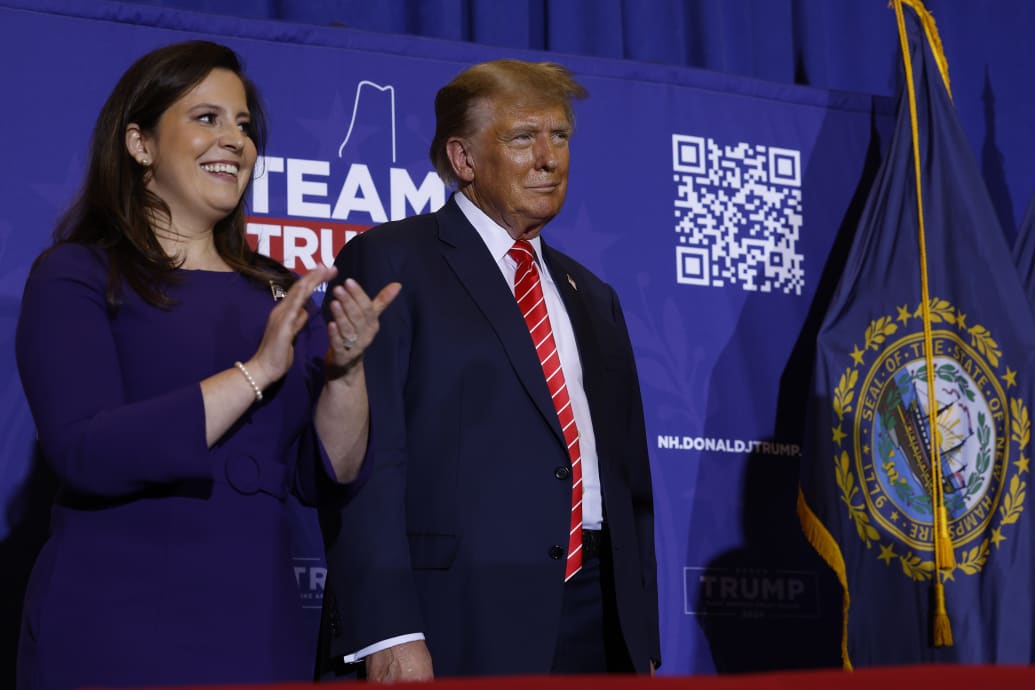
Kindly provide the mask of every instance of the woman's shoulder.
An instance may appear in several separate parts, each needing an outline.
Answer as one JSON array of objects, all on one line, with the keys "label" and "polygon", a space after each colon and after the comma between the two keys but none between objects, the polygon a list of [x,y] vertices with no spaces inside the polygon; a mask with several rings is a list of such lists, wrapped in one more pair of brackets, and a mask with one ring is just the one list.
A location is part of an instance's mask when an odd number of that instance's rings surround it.
[{"label": "woman's shoulder", "polygon": [[106,298],[108,280],[107,259],[103,250],[93,246],[70,243],[59,243],[47,249],[37,258],[28,275],[22,296],[23,313],[26,305],[40,306],[39,302],[68,304],[73,295],[88,295],[92,301],[103,302]]},{"label": "woman's shoulder", "polygon": [[94,278],[106,278],[108,261],[106,253],[97,246],[70,242],[62,242],[49,247],[36,259],[30,278],[40,279],[47,278],[76,277],[81,279]]}]

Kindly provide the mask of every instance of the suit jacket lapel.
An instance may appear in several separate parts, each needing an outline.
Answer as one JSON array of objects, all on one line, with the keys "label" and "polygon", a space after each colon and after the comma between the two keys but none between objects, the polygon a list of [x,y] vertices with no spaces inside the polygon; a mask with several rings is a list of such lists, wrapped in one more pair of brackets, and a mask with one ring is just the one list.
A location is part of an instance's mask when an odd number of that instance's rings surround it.
[{"label": "suit jacket lapel", "polygon": [[525,323],[510,289],[484,243],[459,209],[454,200],[450,199],[438,213],[439,229],[443,257],[497,334],[516,373],[533,401],[561,444],[565,443],[556,412],[544,376]]},{"label": "suit jacket lapel", "polygon": [[569,316],[576,342],[582,367],[583,385],[593,419],[599,423],[601,410],[598,409],[603,401],[600,396],[594,394],[600,392],[600,376],[603,369],[600,354],[600,348],[594,345],[600,336],[594,325],[586,304],[575,282],[571,278],[571,272],[562,257],[542,242],[544,258]]}]

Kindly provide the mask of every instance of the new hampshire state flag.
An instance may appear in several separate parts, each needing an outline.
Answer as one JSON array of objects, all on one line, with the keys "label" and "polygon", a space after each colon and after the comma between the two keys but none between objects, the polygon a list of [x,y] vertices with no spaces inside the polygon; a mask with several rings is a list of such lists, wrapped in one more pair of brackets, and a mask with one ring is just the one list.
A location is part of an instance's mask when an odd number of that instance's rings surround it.
[{"label": "new hampshire state flag", "polygon": [[919,2],[893,0],[902,38],[906,79],[891,145],[862,215],[842,278],[819,332],[806,446],[801,472],[798,511],[806,537],[841,579],[844,596],[843,660],[846,667],[933,662],[1028,664],[1033,660],[1035,610],[1032,513],[1035,509],[1029,496],[1035,324],[1009,250],[951,100],[945,63],[934,23]]}]

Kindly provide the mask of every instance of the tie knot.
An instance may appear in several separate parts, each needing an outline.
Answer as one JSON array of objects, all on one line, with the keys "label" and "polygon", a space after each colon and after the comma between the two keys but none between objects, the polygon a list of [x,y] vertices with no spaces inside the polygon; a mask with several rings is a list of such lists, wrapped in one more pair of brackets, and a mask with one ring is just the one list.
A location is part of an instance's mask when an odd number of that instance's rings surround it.
[{"label": "tie knot", "polygon": [[507,253],[515,260],[519,267],[526,266],[532,262],[534,257],[534,250],[531,244],[526,240],[517,240],[513,246]]}]

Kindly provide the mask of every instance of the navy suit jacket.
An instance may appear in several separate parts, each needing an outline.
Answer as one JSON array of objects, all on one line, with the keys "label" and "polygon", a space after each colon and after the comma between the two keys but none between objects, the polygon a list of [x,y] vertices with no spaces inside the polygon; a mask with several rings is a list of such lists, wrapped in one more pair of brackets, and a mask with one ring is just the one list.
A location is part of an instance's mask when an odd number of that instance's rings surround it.
[{"label": "navy suit jacket", "polygon": [[[372,423],[365,482],[343,501],[320,511],[329,567],[324,605],[324,652],[335,658],[396,635],[424,632],[437,676],[547,673],[551,668],[561,607],[565,561],[553,547],[567,544],[571,487],[566,446],[537,356],[510,287],[478,234],[452,199],[439,211],[379,226],[351,240],[337,257],[338,280],[353,276],[371,296],[392,280],[403,283],[402,293],[382,315],[380,332],[364,356]],[[646,673],[650,658],[660,663],[652,490],[638,380],[626,326],[615,292],[581,265],[543,244],[543,255],[568,311],[578,345],[598,450],[605,518],[611,534],[620,625],[636,669]]]}]

